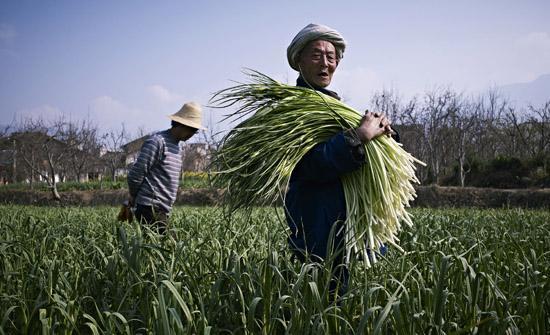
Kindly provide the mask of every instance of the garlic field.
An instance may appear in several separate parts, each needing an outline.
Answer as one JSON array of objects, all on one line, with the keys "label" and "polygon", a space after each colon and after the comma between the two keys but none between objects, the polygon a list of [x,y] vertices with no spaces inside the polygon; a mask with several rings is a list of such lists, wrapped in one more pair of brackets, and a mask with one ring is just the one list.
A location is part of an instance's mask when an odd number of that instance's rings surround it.
[{"label": "garlic field", "polygon": [[172,234],[166,237],[156,235],[136,225],[116,222],[117,208],[63,208],[2,205],[0,220],[0,334],[534,334],[550,334],[550,210],[412,209],[414,227],[405,229],[399,235],[405,254],[392,249],[371,268],[366,269],[361,261],[350,263],[351,277],[348,293],[332,302],[327,291],[330,277],[323,266],[315,263],[301,264],[291,259],[286,243],[286,226],[281,208],[258,208],[253,211],[226,216],[221,209],[212,207],[176,207],[171,220]]}]

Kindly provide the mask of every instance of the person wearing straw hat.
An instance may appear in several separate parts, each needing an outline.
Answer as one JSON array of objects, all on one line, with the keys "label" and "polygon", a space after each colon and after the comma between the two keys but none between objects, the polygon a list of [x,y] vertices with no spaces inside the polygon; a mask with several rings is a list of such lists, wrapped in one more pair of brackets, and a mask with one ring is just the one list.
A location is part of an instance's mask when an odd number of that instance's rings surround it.
[{"label": "person wearing straw hat", "polygon": [[168,223],[168,218],[177,195],[181,175],[182,161],[182,156],[179,142],[188,140],[200,129],[204,129],[201,124],[201,106],[194,102],[188,102],[176,113],[168,116],[171,120],[171,128],[152,134],[144,143],[140,150],[137,160],[130,169],[127,180],[129,188],[130,200],[130,205],[135,207],[135,216],[138,221],[151,227],[161,234],[165,234]]},{"label": "person wearing straw hat", "polygon": [[[290,231],[289,241],[290,247],[299,260],[304,261],[308,259],[329,261],[333,279],[329,285],[332,294],[345,292],[349,275],[343,259],[344,223],[346,219],[346,205],[342,183],[340,177],[345,174],[360,168],[366,162],[363,144],[379,136],[393,133],[389,121],[384,115],[367,112],[358,128],[342,131],[314,147],[304,156],[293,170],[285,198],[285,212]],[[298,33],[287,48],[287,58],[290,66],[299,73],[297,86],[311,89],[340,100],[337,93],[327,89],[346,49],[346,42],[339,32],[327,26],[316,24],[309,24]]]}]

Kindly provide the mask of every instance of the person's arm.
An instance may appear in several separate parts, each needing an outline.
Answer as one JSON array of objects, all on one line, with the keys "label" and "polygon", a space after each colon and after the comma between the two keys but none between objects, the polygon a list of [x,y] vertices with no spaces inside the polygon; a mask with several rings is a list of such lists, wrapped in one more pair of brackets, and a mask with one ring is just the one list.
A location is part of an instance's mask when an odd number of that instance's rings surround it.
[{"label": "person's arm", "polygon": [[154,163],[159,159],[160,147],[160,142],[153,137],[151,137],[145,141],[141,149],[137,159],[129,171],[127,179],[131,201],[133,202],[144,180]]},{"label": "person's arm", "polygon": [[365,161],[363,144],[375,138],[384,134],[389,134],[392,132],[389,121],[382,115],[367,112],[363,118],[358,128],[340,132],[327,140],[314,146],[302,159],[296,167],[300,179],[305,180],[320,181],[338,178],[340,176],[358,169]]}]

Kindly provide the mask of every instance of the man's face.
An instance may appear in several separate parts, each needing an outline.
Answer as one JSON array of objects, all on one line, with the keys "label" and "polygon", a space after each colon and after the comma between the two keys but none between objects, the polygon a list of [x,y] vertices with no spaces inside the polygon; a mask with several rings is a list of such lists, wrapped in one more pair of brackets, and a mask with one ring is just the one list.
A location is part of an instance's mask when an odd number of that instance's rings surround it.
[{"label": "man's face", "polygon": [[198,129],[184,125],[183,125],[172,128],[174,129],[174,133],[180,141],[185,141],[192,137],[198,130]]},{"label": "man's face", "polygon": [[311,42],[304,48],[300,54],[298,63],[303,77],[308,83],[317,88],[326,88],[331,82],[333,74],[337,67],[339,62],[334,45],[327,41],[321,40],[317,40]]}]

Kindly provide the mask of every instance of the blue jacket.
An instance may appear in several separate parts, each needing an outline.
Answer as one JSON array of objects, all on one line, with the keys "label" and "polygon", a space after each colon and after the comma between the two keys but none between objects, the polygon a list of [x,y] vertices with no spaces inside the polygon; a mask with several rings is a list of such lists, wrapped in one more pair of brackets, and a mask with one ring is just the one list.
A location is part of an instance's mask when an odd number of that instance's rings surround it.
[{"label": "blue jacket", "polygon": [[[358,144],[352,144],[347,133],[339,132],[325,142],[317,144],[303,157],[292,172],[285,200],[286,216],[291,232],[289,240],[291,249],[301,252],[306,251],[311,254],[324,258],[327,256],[327,250],[331,228],[336,224],[336,229],[340,228],[346,219],[346,205],[343,187],[340,177],[361,167],[364,162],[364,156],[357,152]],[[341,243],[343,234],[338,234],[335,241],[335,246]],[[318,90],[324,93],[335,96],[333,92],[325,90]],[[297,86],[304,86],[303,81],[299,78]]]},{"label": "blue jacket", "polygon": [[[364,163],[353,158],[352,149],[346,141],[342,131],[325,142],[318,144],[303,157],[292,173],[285,201],[287,220],[291,231],[290,240],[291,248],[299,250],[306,250],[310,253],[323,258],[327,257],[327,247],[331,228],[338,221],[338,230],[346,219],[346,205],[343,187],[340,179],[341,175],[357,169]],[[341,237],[341,233],[335,242],[339,244]]]}]

